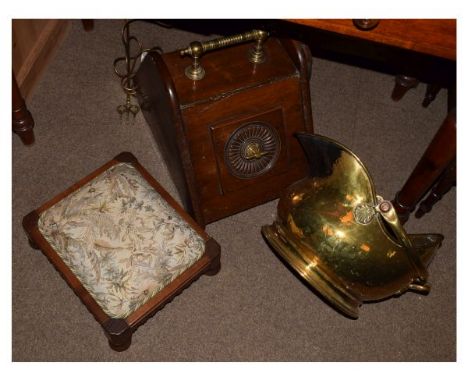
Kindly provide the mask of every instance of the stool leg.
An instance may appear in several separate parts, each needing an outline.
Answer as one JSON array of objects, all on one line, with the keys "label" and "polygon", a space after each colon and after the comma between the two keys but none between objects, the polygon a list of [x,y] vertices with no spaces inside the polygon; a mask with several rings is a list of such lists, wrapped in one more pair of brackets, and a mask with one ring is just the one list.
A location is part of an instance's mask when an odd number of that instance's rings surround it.
[{"label": "stool leg", "polygon": [[213,239],[211,238],[206,242],[205,253],[206,254],[211,257],[211,262],[209,267],[205,272],[206,275],[211,276],[216,275],[219,271],[221,267],[220,256],[220,254],[221,250],[219,244]]},{"label": "stool leg", "polygon": [[208,270],[204,273],[209,276],[213,276],[217,274],[220,270],[221,267],[220,256],[221,255],[217,255],[212,261]]},{"label": "stool leg", "polygon": [[29,232],[33,231],[35,227],[37,227],[39,216],[37,212],[33,211],[24,217],[22,222],[23,228],[27,236],[29,244],[33,249],[41,249],[31,237]]},{"label": "stool leg", "polygon": [[39,250],[40,248],[34,241],[29,238],[28,237],[29,246],[30,244],[31,248],[36,249],[34,250]]},{"label": "stool leg", "polygon": [[114,350],[119,352],[127,350],[130,346],[132,337],[132,330],[131,328],[124,319],[110,319],[102,325],[109,342],[109,346]]}]

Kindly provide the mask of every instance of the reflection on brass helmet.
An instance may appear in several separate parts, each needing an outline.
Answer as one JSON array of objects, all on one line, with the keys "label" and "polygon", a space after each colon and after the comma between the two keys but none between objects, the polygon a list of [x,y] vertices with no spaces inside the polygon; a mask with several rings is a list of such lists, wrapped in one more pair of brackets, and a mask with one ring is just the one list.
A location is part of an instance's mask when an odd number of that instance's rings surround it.
[{"label": "reflection on brass helmet", "polygon": [[406,234],[391,203],[376,195],[373,182],[367,170],[358,158],[346,147],[328,138],[301,132],[297,136],[305,151],[310,167],[310,176],[288,187],[278,203],[278,217],[272,225],[262,227],[262,232],[269,243],[292,268],[340,311],[354,318],[358,317],[358,308],[364,301],[374,301],[401,294],[409,289],[425,293],[429,291],[426,268],[443,239],[441,234]]}]

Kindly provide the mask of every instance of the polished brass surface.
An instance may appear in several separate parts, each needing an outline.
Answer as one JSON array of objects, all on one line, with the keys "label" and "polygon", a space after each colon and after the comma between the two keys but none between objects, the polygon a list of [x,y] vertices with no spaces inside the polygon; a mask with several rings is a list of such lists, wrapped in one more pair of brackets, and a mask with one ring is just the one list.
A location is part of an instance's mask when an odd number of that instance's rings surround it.
[{"label": "polished brass surface", "polygon": [[363,302],[380,300],[403,293],[408,289],[425,293],[429,291],[426,268],[443,239],[442,235],[436,234],[408,235],[402,226],[391,203],[376,195],[372,179],[362,162],[348,149],[337,142],[322,136],[302,133],[297,136],[306,153],[310,166],[310,176],[290,186],[279,200],[277,219],[272,225],[261,228],[266,239],[281,257],[311,285],[339,310],[349,316],[357,318],[359,314],[358,308]]},{"label": "polished brass surface", "polygon": [[245,149],[245,153],[244,155],[245,159],[249,160],[258,159],[262,157],[267,154],[267,152],[262,150],[260,144],[257,142],[252,142],[248,143]]},{"label": "polished brass surface", "polygon": [[185,69],[185,75],[190,79],[195,80],[200,80],[205,77],[205,72],[200,63],[200,59],[203,54],[209,51],[222,48],[249,41],[256,41],[255,47],[249,51],[249,61],[253,63],[261,63],[265,61],[265,54],[263,48],[263,43],[268,36],[267,32],[260,30],[253,30],[248,32],[220,38],[204,42],[195,41],[190,43],[188,47],[180,51],[181,56],[190,55],[193,59],[192,64]]},{"label": "polished brass surface", "polygon": [[204,53],[204,49],[203,44],[197,41],[193,41],[195,42],[190,43],[189,47],[179,53],[182,55],[191,55],[193,59],[192,64],[185,69],[185,74],[189,79],[196,80],[201,80],[205,75],[205,71],[200,63],[200,56]]},{"label": "polished brass surface", "polygon": [[249,52],[249,61],[253,63],[261,63],[265,61],[266,57],[266,56],[263,49],[263,44],[267,37],[268,37],[268,33],[264,31],[258,30],[256,30],[256,44],[254,48],[252,48]]}]

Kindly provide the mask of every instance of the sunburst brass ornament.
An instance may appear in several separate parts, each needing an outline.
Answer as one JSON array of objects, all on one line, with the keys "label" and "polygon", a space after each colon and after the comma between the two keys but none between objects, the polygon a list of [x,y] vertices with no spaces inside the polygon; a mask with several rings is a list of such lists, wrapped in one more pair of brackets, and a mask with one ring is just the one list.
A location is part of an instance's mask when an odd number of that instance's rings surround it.
[{"label": "sunburst brass ornament", "polygon": [[272,127],[264,123],[258,122],[246,124],[234,131],[226,143],[224,151],[225,163],[230,173],[238,178],[245,179],[259,176],[269,171],[274,165],[278,159],[281,148],[280,139],[276,130]]}]

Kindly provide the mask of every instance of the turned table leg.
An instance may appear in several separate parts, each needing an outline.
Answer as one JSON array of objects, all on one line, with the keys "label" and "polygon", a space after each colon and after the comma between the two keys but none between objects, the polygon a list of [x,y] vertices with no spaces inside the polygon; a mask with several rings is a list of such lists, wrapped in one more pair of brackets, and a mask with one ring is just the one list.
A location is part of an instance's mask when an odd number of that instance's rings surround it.
[{"label": "turned table leg", "polygon": [[402,222],[406,222],[410,215],[417,205],[455,158],[456,156],[456,113],[454,109],[453,111],[449,113],[411,174],[402,188],[396,195],[394,201],[395,208]]},{"label": "turned table leg", "polygon": [[86,31],[92,31],[94,28],[94,19],[83,19],[81,20],[83,27],[83,29]]},{"label": "turned table leg", "polygon": [[435,185],[428,194],[428,196],[420,203],[415,215],[416,218],[420,218],[431,211],[434,204],[441,200],[444,195],[453,187],[456,185],[456,162],[454,159],[452,162],[442,175]]},{"label": "turned table leg", "polygon": [[428,107],[431,102],[434,101],[437,95],[440,91],[442,87],[441,85],[437,84],[428,84],[426,90],[424,99],[422,105],[424,107]]},{"label": "turned table leg", "polygon": [[398,101],[402,99],[405,94],[412,88],[413,88],[417,86],[419,82],[419,80],[413,77],[403,75],[399,75],[395,77],[395,84],[391,97],[394,101]]},{"label": "turned table leg", "polygon": [[24,100],[21,94],[17,82],[13,73],[12,90],[12,107],[13,111],[12,122],[12,126],[13,132],[17,134],[25,145],[30,145],[35,142],[33,129],[34,125],[34,121],[31,114],[27,108]]}]

